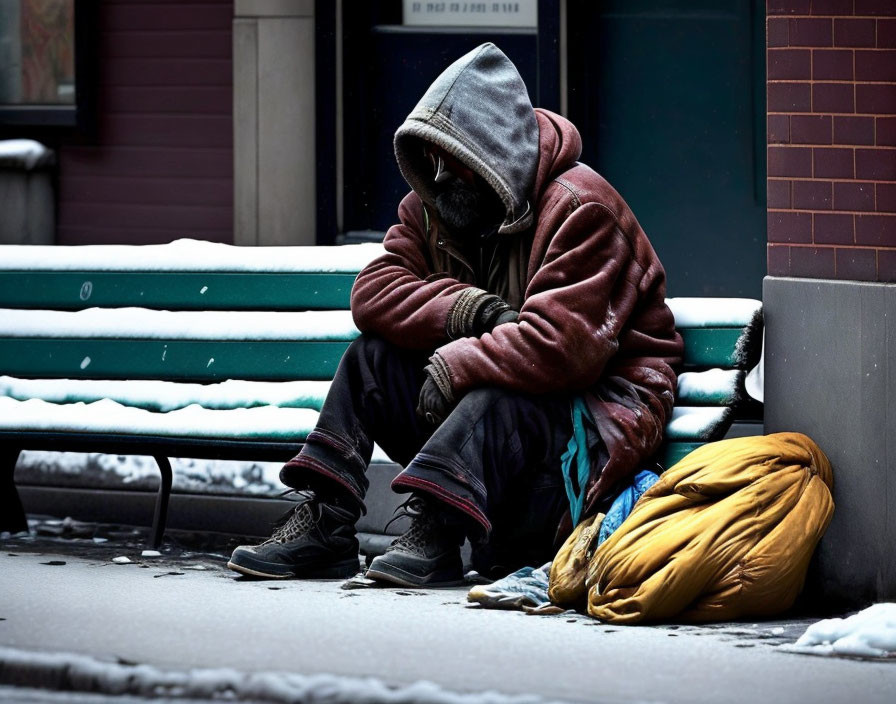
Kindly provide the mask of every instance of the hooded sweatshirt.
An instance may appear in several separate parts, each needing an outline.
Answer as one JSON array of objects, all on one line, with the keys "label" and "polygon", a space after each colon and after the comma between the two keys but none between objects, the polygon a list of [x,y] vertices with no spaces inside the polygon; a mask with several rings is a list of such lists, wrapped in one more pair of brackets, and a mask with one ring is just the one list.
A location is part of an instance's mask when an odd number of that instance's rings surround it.
[{"label": "hooded sweatshirt", "polygon": [[[534,394],[557,392],[584,394],[606,450],[603,462],[593,465],[585,496],[586,515],[617,482],[628,477],[657,450],[674,401],[675,375],[671,366],[681,361],[682,342],[665,301],[665,274],[657,256],[630,209],[606,180],[577,160],[581,152],[581,135],[567,119],[546,110],[532,108],[524,83],[510,60],[493,44],[484,44],[456,61],[438,77],[395,134],[395,152],[400,169],[413,190],[398,205],[399,223],[388,230],[384,243],[386,253],[362,270],[353,286],[351,307],[357,327],[405,348],[431,350],[434,379],[449,399],[458,400],[470,389],[493,386]],[[438,219],[430,164],[423,150],[426,142],[440,146],[483,179],[499,196],[506,210],[490,266],[477,275],[463,253],[464,247]],[[462,337],[459,332],[470,329],[477,301],[494,293],[520,312],[517,322],[500,325],[480,337]]]}]

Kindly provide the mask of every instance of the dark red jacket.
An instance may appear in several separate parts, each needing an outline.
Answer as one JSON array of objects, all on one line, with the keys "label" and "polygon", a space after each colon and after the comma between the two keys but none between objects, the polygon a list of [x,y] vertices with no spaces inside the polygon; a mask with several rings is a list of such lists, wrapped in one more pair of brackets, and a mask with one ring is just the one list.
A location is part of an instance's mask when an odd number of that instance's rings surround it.
[{"label": "dark red jacket", "polygon": [[586,497],[586,512],[620,479],[627,477],[657,450],[673,404],[676,379],[672,366],[680,361],[683,346],[671,312],[665,304],[665,273],[652,247],[629,207],[608,181],[577,160],[582,149],[579,133],[567,119],[545,110],[535,110],[539,133],[539,159],[533,192],[534,226],[521,233],[505,235],[499,259],[501,277],[489,277],[490,288],[520,310],[519,322],[501,325],[479,338],[450,339],[447,330],[449,317],[460,293],[477,284],[450,237],[434,218],[434,211],[413,191],[399,204],[399,224],[389,229],[384,242],[387,252],[360,272],[352,292],[351,307],[358,329],[379,335],[401,347],[434,350],[433,362],[449,377],[456,399],[472,388],[498,386],[533,393],[564,391],[584,392],[610,458],[605,467],[594,469]]}]

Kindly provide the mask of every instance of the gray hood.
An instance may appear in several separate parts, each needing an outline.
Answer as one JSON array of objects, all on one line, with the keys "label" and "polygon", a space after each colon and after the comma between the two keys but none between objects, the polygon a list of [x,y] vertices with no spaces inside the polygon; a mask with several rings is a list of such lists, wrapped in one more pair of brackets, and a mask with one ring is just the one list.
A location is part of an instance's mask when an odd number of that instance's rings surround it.
[{"label": "gray hood", "polygon": [[530,200],[539,158],[539,131],[535,115],[525,86],[514,64],[494,44],[486,43],[458,59],[436,79],[395,134],[394,145],[398,166],[409,185],[424,201],[431,204],[435,200],[430,163],[423,153],[421,140],[440,146],[484,179],[498,194],[506,207],[506,216],[498,233],[509,234],[526,230],[534,222]]}]

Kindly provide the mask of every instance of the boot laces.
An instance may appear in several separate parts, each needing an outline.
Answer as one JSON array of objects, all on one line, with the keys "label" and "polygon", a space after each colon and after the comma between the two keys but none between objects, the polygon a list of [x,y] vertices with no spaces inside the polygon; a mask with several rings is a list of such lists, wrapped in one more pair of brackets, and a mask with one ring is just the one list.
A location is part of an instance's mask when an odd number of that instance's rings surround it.
[{"label": "boot laces", "polygon": [[316,500],[315,494],[311,491],[296,491],[295,494],[299,497],[298,504],[285,513],[275,524],[272,536],[262,544],[266,545],[274,543],[284,544],[306,536],[314,527],[316,523],[312,507]]},{"label": "boot laces", "polygon": [[427,547],[432,546],[436,541],[438,534],[436,521],[427,501],[421,497],[412,495],[409,499],[398,507],[392,519],[387,523],[386,528],[394,521],[400,518],[407,517],[411,518],[411,524],[408,530],[394,540],[392,544],[392,548],[400,548],[416,554],[424,554]]}]

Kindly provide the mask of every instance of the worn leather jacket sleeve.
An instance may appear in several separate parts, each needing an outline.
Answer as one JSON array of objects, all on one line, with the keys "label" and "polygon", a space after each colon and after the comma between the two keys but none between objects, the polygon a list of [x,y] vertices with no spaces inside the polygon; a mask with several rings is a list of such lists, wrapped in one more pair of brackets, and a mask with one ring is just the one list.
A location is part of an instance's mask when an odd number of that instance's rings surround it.
[{"label": "worn leather jacket sleeve", "polygon": [[460,292],[473,287],[434,270],[425,253],[429,252],[422,203],[416,194],[410,193],[399,205],[398,213],[400,222],[387,232],[384,242],[386,253],[372,262],[360,272],[353,286],[351,297],[351,309],[356,326],[363,332],[373,333],[403,348],[412,349],[431,350],[448,341],[447,324],[449,313]]},{"label": "worn leather jacket sleeve", "polygon": [[577,209],[556,232],[541,266],[529,284],[517,323],[501,325],[479,338],[465,338],[451,342],[438,349],[434,361],[442,366],[456,392],[463,392],[479,386],[494,385],[531,393],[584,389],[595,383],[618,348],[618,337],[638,300],[638,287],[643,271],[633,256],[630,243],[617,226],[615,218],[601,204],[587,203]]}]

